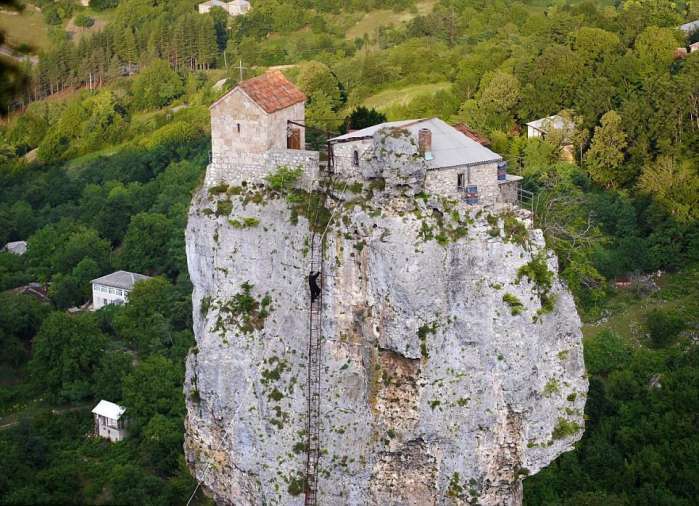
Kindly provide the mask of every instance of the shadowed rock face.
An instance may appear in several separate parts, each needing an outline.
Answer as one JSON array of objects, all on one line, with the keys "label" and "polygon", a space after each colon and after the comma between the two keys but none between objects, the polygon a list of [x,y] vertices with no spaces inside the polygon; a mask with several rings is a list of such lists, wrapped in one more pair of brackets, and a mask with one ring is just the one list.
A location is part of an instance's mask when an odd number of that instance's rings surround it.
[{"label": "shadowed rock face", "polygon": [[[582,354],[580,324],[571,295],[556,277],[557,259],[546,250],[541,232],[530,228],[515,238],[504,227],[505,220],[439,199],[418,200],[411,196],[420,191],[420,160],[411,155],[417,147],[405,145],[406,156],[378,153],[384,170],[366,177],[386,179],[385,187],[344,197],[355,202],[338,207],[325,246],[321,447],[319,503],[337,505],[521,504],[521,479],[542,469],[581,437],[587,386]],[[185,446],[188,464],[219,504],[303,504],[302,482],[305,465],[306,375],[308,328],[307,272],[309,224],[302,215],[294,225],[286,200],[262,192],[211,196],[203,189],[194,197],[187,232],[187,254],[192,281],[197,348],[188,355],[186,387],[188,414]],[[547,289],[517,271],[535,258],[553,274]],[[216,216],[217,200],[231,200],[231,216]],[[545,298],[555,301],[550,312],[541,309]],[[247,217],[260,223],[241,227]],[[404,142],[398,135],[390,143]]]}]

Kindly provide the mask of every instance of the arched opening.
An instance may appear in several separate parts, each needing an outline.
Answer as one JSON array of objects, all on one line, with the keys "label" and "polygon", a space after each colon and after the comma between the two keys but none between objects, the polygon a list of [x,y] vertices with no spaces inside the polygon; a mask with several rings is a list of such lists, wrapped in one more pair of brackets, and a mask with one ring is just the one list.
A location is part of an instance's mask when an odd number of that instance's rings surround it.
[{"label": "arched opening", "polygon": [[355,149],[353,152],[352,159],[353,166],[358,167],[359,165],[359,155],[358,150]]}]

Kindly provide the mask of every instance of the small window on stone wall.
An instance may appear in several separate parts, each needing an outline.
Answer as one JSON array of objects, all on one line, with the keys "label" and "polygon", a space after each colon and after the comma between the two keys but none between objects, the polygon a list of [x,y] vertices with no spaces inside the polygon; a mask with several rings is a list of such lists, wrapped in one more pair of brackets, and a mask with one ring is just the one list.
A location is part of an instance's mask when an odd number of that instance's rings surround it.
[{"label": "small window on stone wall", "polygon": [[457,189],[460,190],[464,190],[465,182],[464,174],[458,174],[457,177]]},{"label": "small window on stone wall", "polygon": [[357,150],[354,150],[353,153],[352,160],[353,166],[358,167],[359,165],[359,154]]},{"label": "small window on stone wall", "polygon": [[241,132],[241,128],[240,123],[237,123],[237,132],[239,133]]}]

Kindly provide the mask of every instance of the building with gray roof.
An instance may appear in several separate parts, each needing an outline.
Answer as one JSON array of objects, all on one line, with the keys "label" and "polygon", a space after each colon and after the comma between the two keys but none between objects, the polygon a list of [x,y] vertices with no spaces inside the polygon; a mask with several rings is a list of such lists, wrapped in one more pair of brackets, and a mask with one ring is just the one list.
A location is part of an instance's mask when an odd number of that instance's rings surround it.
[{"label": "building with gray roof", "polygon": [[508,175],[506,171],[506,164],[501,155],[497,154],[465,134],[438,118],[431,118],[388,122],[344,134],[330,140],[333,147],[335,172],[342,176],[352,178],[353,174],[360,175],[362,165],[373,147],[375,134],[381,129],[399,129],[408,131],[415,140],[421,154],[425,159],[428,169],[425,181],[425,188],[427,192],[464,200],[470,204],[491,205],[512,200],[512,193],[516,201],[517,190],[521,177]]},{"label": "building with gray roof", "polygon": [[10,242],[6,244],[0,251],[7,252],[20,256],[24,255],[27,250],[27,241],[16,241],[14,242]]},{"label": "building with gray roof", "polygon": [[136,283],[150,279],[150,277],[141,274],[124,271],[117,271],[108,275],[92,280],[93,302],[92,310],[97,310],[109,304],[125,304],[128,300],[128,295]]},{"label": "building with gray roof", "polygon": [[678,28],[687,34],[691,34],[695,32],[699,31],[699,20],[694,20],[696,21],[689,22],[682,25]]}]

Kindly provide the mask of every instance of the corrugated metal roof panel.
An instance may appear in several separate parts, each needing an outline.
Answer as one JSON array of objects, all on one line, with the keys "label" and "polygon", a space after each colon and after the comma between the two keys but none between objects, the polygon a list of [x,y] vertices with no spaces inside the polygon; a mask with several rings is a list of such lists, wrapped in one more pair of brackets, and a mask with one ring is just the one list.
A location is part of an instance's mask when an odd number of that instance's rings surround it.
[{"label": "corrugated metal roof panel", "polygon": [[431,151],[432,159],[427,161],[428,165],[431,169],[436,169],[467,165],[475,165],[503,160],[501,156],[480,144],[438,118],[431,119],[407,120],[384,123],[353,132],[331,139],[331,141],[348,141],[370,137],[382,128],[404,128],[417,138],[418,132],[421,128],[429,128],[432,133],[432,146]]}]

